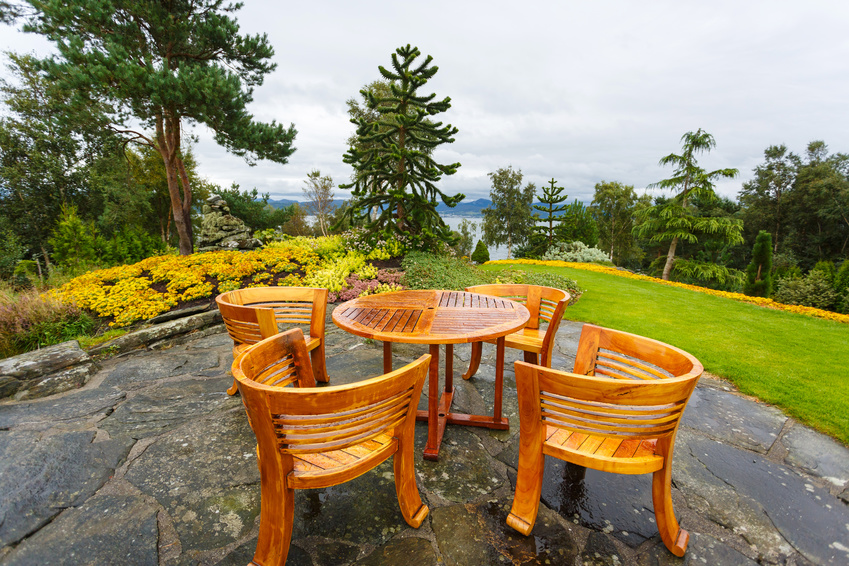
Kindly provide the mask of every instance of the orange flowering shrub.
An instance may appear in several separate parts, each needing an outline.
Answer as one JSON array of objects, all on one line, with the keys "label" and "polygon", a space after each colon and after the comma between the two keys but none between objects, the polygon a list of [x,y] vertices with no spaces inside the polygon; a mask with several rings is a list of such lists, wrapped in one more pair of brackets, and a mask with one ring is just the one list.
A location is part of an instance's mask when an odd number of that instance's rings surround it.
[{"label": "orange flowering shrub", "polygon": [[577,263],[558,261],[548,261],[524,259],[498,260],[488,262],[485,264],[517,264],[540,265],[559,267],[565,267],[608,274],[633,279],[653,282],[675,287],[685,288],[694,291],[754,304],[761,306],[845,323],[849,323],[849,315],[837,313],[811,307],[779,303],[767,298],[759,297],[752,297],[739,293],[721,291],[678,282],[668,281],[607,266],[589,263]]}]

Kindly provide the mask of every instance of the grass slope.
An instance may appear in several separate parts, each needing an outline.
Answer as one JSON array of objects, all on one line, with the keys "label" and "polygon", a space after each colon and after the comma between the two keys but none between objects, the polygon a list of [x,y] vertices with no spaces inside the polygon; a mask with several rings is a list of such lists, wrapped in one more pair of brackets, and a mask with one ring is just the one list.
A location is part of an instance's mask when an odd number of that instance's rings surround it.
[{"label": "grass slope", "polygon": [[[587,290],[578,302],[566,310],[565,318],[602,325],[650,337],[677,346],[695,355],[709,372],[730,380],[743,392],[780,407],[789,414],[808,425],[830,434],[849,446],[849,381],[846,376],[849,365],[849,325],[776,310],[683,289],[599,273],[561,267],[515,265],[517,269],[559,273],[575,280]],[[496,270],[512,266],[501,264],[484,267]]]}]

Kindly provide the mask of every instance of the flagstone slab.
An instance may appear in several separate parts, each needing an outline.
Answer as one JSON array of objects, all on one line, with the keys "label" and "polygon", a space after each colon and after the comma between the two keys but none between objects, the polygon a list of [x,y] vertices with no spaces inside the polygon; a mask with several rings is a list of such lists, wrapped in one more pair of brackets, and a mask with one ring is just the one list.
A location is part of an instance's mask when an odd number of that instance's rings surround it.
[{"label": "flagstone slab", "polygon": [[685,556],[680,558],[673,555],[661,544],[654,547],[648,552],[639,557],[638,566],[756,566],[758,563],[731,547],[708,535],[692,533]]},{"label": "flagstone slab", "polygon": [[38,431],[0,431],[0,533],[0,545],[4,546],[19,541],[37,530],[66,508],[80,504],[93,494],[106,482],[129,451],[132,440],[115,440],[93,443],[94,431],[78,431],[45,435]]},{"label": "flagstone slab", "polygon": [[47,565],[76,566],[83,564],[130,564],[140,566],[158,566],[158,543],[157,508],[137,496],[97,495],[87,500],[81,507],[64,511],[57,519],[21,543],[3,562],[9,566]]},{"label": "flagstone slab", "polygon": [[230,397],[225,391],[233,381],[228,376],[215,379],[190,379],[146,388],[119,405],[114,412],[100,423],[100,427],[109,432],[110,436],[128,436],[139,439],[160,434],[201,416],[218,410],[236,408],[241,405],[240,397]]},{"label": "flagstone slab", "polygon": [[206,370],[219,367],[220,361],[220,355],[214,351],[191,351],[171,353],[167,351],[155,351],[141,353],[129,359],[113,364],[108,370],[103,385],[116,387],[128,391],[151,385],[154,381],[164,378],[182,375],[198,374]]},{"label": "flagstone slab", "polygon": [[822,478],[839,487],[849,487],[849,449],[828,437],[800,424],[797,424],[781,438],[781,443],[789,450],[784,462],[797,467],[814,476]]},{"label": "flagstone slab", "polygon": [[393,539],[367,556],[353,563],[359,566],[384,566],[389,565],[418,566],[437,566],[439,562],[431,542],[422,538],[413,536]]},{"label": "flagstone slab", "polygon": [[427,437],[427,430],[423,422],[416,426],[416,471],[422,487],[444,499],[452,502],[465,503],[479,498],[508,485],[507,478],[497,472],[492,465],[492,461],[479,437],[465,427],[448,425],[439,453],[439,461],[423,460],[422,453]]},{"label": "flagstone slab", "polygon": [[690,399],[681,422],[681,426],[695,429],[717,440],[725,442],[764,454],[768,452],[777,439],[787,419],[783,413],[774,407],[710,387],[697,387]]},{"label": "flagstone slab", "polygon": [[256,442],[243,411],[235,410],[213,417],[198,418],[156,440],[129,467],[124,478],[142,492],[155,498],[169,514],[181,543],[183,552],[215,549],[234,542],[249,533],[259,512],[260,489],[255,447]]},{"label": "flagstone slab", "polygon": [[[690,453],[716,481],[725,484],[702,494],[704,501],[713,509],[726,505],[728,500],[738,499],[738,505],[748,507],[756,512],[760,508],[763,514],[789,546],[770,545],[789,555],[794,549],[816,564],[849,564],[849,507],[840,503],[826,490],[816,486],[791,468],[770,461],[758,455],[700,437],[695,436],[687,440]],[[748,526],[742,523],[743,515],[725,510],[723,514],[728,526],[738,532],[744,533]],[[680,487],[685,494],[701,489],[691,467],[687,475],[679,476],[689,485]],[[708,479],[703,472],[700,479]]]},{"label": "flagstone slab", "polygon": [[505,523],[510,506],[492,502],[478,505],[453,505],[432,510],[432,527],[446,565],[451,566],[506,564],[539,565],[550,564],[573,564],[579,551],[571,536],[547,510],[541,509],[535,528],[529,536],[520,535]]},{"label": "flagstone slab", "polygon": [[58,398],[44,399],[14,403],[8,403],[0,405],[0,429],[7,429],[14,426],[22,426],[44,428],[51,428],[60,423],[66,423],[86,419],[97,415],[110,413],[118,403],[126,397],[125,393],[113,388],[102,387],[97,389],[82,390],[65,395]]}]

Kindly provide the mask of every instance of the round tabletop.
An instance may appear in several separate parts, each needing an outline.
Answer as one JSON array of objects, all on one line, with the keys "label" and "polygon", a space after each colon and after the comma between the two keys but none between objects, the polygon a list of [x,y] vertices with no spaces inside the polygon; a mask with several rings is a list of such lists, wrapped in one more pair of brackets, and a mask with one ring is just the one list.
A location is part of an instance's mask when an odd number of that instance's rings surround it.
[{"label": "round tabletop", "polygon": [[530,318],[530,313],[524,306],[509,299],[461,291],[426,290],[422,291],[402,291],[365,296],[343,303],[333,310],[332,319],[336,325],[352,334],[385,342],[436,344],[470,343],[501,337],[523,328]]}]

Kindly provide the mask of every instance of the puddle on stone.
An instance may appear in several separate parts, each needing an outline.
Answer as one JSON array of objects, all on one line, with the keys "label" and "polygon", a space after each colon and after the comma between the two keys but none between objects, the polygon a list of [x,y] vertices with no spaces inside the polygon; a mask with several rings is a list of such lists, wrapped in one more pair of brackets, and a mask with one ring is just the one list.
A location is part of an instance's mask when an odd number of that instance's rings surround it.
[{"label": "puddle on stone", "polygon": [[591,529],[610,534],[632,547],[636,547],[648,538],[658,535],[651,498],[651,474],[629,475],[607,473],[578,466],[551,458],[546,458],[542,497],[543,502],[566,519]]}]

